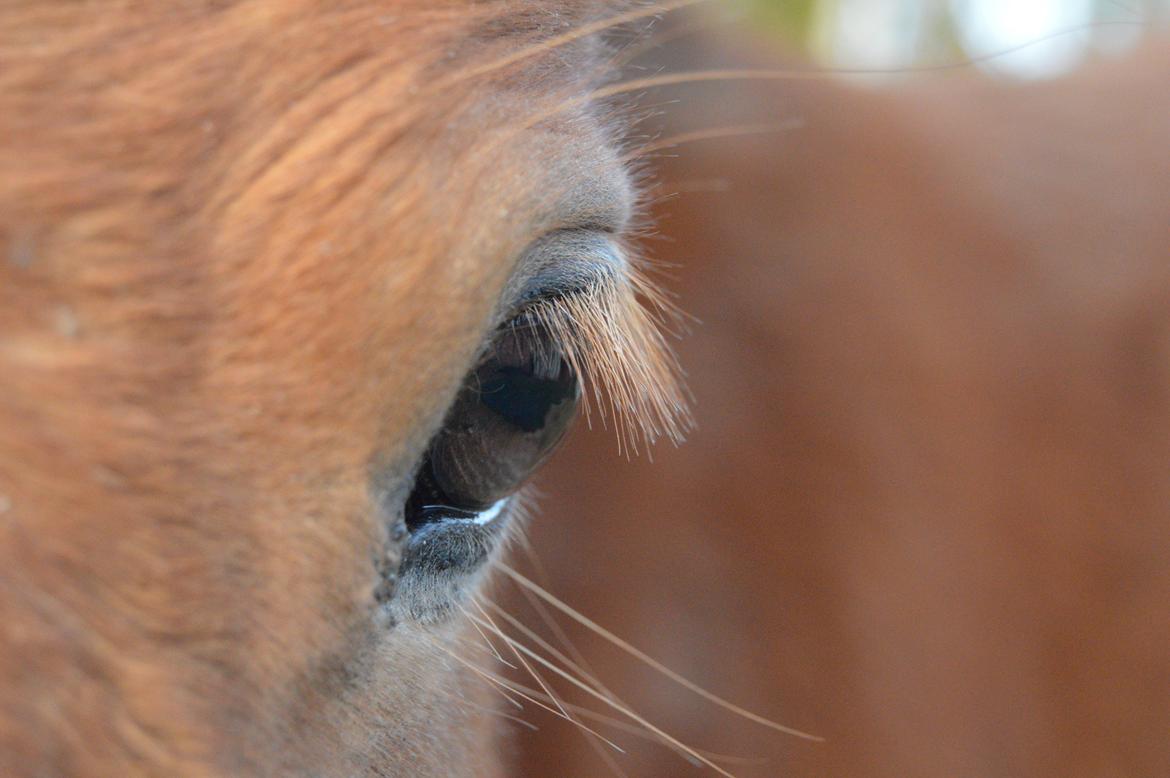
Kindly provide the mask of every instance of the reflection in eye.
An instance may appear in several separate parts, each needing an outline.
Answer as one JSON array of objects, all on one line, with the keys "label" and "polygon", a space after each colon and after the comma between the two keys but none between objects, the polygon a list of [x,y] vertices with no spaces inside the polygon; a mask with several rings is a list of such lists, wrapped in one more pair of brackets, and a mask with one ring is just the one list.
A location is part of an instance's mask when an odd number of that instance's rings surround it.
[{"label": "reflection in eye", "polygon": [[514,492],[543,463],[560,442],[576,415],[581,394],[578,378],[545,328],[538,325],[531,316],[522,315],[500,328],[479,366],[468,376],[439,433],[432,442],[406,507],[406,524],[413,530],[428,523],[451,518],[476,518]]}]

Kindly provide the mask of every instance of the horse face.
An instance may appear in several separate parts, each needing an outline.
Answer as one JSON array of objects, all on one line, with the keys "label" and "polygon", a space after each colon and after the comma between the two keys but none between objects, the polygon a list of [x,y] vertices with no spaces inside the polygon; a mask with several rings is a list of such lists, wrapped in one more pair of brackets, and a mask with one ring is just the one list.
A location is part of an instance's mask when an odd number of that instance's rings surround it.
[{"label": "horse face", "polygon": [[7,530],[0,545],[9,579],[1,657],[5,775],[175,773],[488,775],[494,771],[491,701],[458,611],[470,604],[515,524],[515,494],[572,423],[584,383],[610,384],[615,410],[640,420],[647,435],[675,431],[674,364],[637,300],[642,285],[622,241],[636,200],[608,119],[589,94],[604,76],[604,49],[586,31],[605,9],[398,4],[391,8],[241,1],[212,6],[48,9],[29,3],[7,8],[3,88],[0,223],[8,260],[0,263],[1,482]]}]

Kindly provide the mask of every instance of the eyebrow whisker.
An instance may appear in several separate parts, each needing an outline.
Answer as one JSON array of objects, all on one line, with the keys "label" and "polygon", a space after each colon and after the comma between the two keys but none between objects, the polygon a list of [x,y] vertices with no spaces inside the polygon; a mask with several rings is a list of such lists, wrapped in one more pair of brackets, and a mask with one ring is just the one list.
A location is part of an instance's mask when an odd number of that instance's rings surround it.
[{"label": "eyebrow whisker", "polygon": [[655,3],[603,18],[593,22],[579,25],[566,32],[517,50],[482,64],[455,73],[452,78],[439,82],[436,87],[446,88],[452,84],[495,73],[517,63],[569,44],[626,24],[698,4],[707,0],[669,0],[665,2]]}]

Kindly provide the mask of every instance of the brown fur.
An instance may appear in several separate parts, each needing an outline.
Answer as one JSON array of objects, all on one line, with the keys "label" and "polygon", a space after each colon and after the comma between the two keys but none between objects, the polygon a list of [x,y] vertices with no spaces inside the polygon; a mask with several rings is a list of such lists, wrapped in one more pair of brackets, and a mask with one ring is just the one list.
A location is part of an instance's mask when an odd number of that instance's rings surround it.
[{"label": "brown fur", "polygon": [[[373,604],[399,554],[386,513],[495,324],[521,252],[550,231],[613,219],[597,191],[629,186],[611,125],[593,102],[606,55],[591,34],[629,13],[572,3],[331,3],[243,0],[199,3],[13,3],[0,10],[0,685],[0,773],[7,775],[502,775],[492,697],[473,668],[483,656],[466,620],[422,624]],[[1164,133],[1143,121],[1164,80],[1127,92],[1130,75],[1104,74],[1008,96],[985,91],[904,99],[804,97],[811,145],[798,150],[759,141],[703,156],[686,175],[749,181],[714,224],[709,207],[673,222],[693,306],[713,335],[691,347],[705,430],[680,471],[642,468],[599,486],[614,507],[602,512],[578,458],[553,533],[574,543],[553,571],[592,570],[575,602],[602,600],[607,623],[695,677],[828,738],[823,746],[754,739],[747,723],[686,708],[651,716],[691,742],[750,753],[779,749],[775,766],[833,774],[1164,773],[1165,566],[1163,561],[1164,370]],[[674,363],[637,299],[655,295],[631,270],[586,297],[540,311],[568,353],[644,437],[676,436],[688,427]],[[598,770],[561,745],[536,773]],[[731,254],[749,257],[743,277],[702,262]],[[1056,115],[1080,130],[1051,143]],[[1110,151],[1099,169],[1067,164]],[[752,105],[772,105],[776,92],[749,93]],[[1048,165],[1032,166],[1053,148],[1070,150]],[[729,607],[762,582],[747,608]],[[783,186],[783,203],[756,195]]]},{"label": "brown fur", "polygon": [[410,488],[405,479],[493,325],[519,253],[544,233],[590,221],[599,179],[627,184],[612,133],[585,95],[603,75],[602,51],[592,37],[565,33],[614,15],[613,8],[592,4],[421,2],[394,3],[238,2],[8,3],[0,13],[0,568],[0,771],[5,775],[490,775],[498,773],[487,691],[446,653],[461,642],[469,625],[380,625],[372,613],[377,574],[397,558],[380,501]]}]

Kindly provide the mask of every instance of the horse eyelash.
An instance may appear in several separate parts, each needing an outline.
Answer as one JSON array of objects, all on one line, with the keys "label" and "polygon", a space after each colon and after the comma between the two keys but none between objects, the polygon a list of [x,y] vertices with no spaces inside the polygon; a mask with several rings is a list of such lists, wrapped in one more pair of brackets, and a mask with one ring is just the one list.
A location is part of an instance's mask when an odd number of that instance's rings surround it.
[{"label": "horse eyelash", "polygon": [[529,304],[512,326],[541,328],[548,337],[534,339],[551,345],[559,351],[545,358],[550,365],[563,359],[580,378],[587,401],[584,405],[587,424],[595,413],[603,427],[612,423],[617,434],[619,452],[634,453],[664,437],[677,445],[693,427],[689,398],[684,387],[683,372],[667,337],[682,318],[662,293],[633,262],[621,274],[605,277],[571,294],[553,296]]}]

